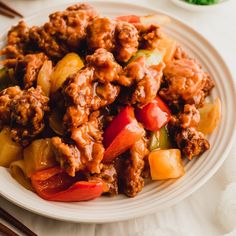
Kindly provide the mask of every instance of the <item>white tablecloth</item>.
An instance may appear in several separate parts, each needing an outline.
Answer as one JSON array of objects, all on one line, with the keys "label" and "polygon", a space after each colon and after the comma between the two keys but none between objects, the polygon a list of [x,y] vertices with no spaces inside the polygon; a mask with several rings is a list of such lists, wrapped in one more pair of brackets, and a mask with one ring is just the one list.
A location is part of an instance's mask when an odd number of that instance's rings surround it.
[{"label": "white tablecloth", "polygon": [[[226,178],[227,166],[231,166],[231,163],[235,165],[235,174],[236,172],[236,148],[234,148],[231,152],[224,166],[219,170],[215,176],[191,196],[172,207],[152,215],[123,222],[104,224],[83,224],[67,223],[45,218],[29,212],[17,207],[0,196],[0,205],[28,226],[40,236],[50,235],[63,236],[65,235],[96,236],[100,235],[105,236],[118,236],[122,235],[151,236],[174,235],[178,236],[185,235],[190,235],[201,236],[199,235],[216,236],[223,235],[227,233],[219,223],[216,216],[216,211],[221,192],[226,187],[227,183]],[[236,77],[235,63],[236,59],[236,0],[233,0],[218,10],[210,12],[198,13],[183,10],[175,6],[168,0],[130,0],[130,2],[163,10],[169,12],[187,22],[200,32],[212,42],[223,56],[231,69],[235,79]],[[68,0],[5,0],[7,3],[27,16],[46,7],[62,3],[72,2]],[[0,16],[0,27],[1,33],[4,29],[17,22],[15,20],[10,20]],[[160,233],[166,228],[165,234]],[[233,145],[236,147],[236,139]],[[128,2],[124,0],[118,0],[120,1]]]}]

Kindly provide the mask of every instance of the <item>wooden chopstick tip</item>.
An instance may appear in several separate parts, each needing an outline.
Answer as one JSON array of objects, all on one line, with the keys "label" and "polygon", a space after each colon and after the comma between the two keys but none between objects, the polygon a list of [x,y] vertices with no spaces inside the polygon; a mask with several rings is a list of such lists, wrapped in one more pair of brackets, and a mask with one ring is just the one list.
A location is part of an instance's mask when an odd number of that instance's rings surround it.
[{"label": "wooden chopstick tip", "polygon": [[14,9],[10,7],[2,1],[0,1],[0,9],[3,11],[7,12],[7,13],[12,15],[15,16],[23,17],[23,15]]},{"label": "wooden chopstick tip", "polygon": [[0,233],[2,233],[7,236],[19,236],[19,235],[5,225],[0,222]]},{"label": "wooden chopstick tip", "polygon": [[5,221],[9,223],[16,228],[25,234],[25,235],[30,236],[37,236],[37,234],[36,234],[32,231],[25,225],[18,220],[13,216],[11,215],[6,211],[2,208],[0,206],[0,218],[4,219]]},{"label": "wooden chopstick tip", "polygon": [[5,17],[11,18],[15,18],[15,14],[14,16],[13,14],[8,12],[8,11],[5,10],[0,8],[0,15],[7,16]]}]

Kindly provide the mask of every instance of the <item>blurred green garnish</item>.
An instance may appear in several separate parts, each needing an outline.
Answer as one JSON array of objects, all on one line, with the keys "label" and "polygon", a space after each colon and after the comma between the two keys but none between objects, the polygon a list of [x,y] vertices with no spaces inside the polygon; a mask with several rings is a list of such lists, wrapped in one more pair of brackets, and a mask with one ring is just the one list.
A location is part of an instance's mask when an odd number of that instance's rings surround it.
[{"label": "blurred green garnish", "polygon": [[203,5],[208,5],[215,4],[219,2],[219,0],[184,0],[187,2],[192,4]]}]

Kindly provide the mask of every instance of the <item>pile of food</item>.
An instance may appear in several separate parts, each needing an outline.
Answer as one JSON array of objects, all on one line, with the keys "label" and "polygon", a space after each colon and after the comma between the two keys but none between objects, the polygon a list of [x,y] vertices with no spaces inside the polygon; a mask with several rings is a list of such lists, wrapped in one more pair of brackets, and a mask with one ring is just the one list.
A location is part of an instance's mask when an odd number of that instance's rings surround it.
[{"label": "pile of food", "polygon": [[103,194],[112,195],[123,193],[130,197],[136,196],[143,188],[146,179],[163,180],[178,178],[184,175],[183,159],[192,159],[209,149],[210,145],[205,136],[213,131],[219,121],[220,113],[220,102],[218,98],[214,103],[204,103],[205,99],[214,87],[214,83],[209,74],[177,44],[175,40],[162,33],[161,27],[152,20],[155,16],[138,17],[133,15],[118,17],[114,19],[99,16],[95,9],[87,4],[80,3],[69,7],[64,11],[51,14],[48,22],[41,26],[28,27],[22,20],[17,26],[11,28],[8,34],[6,46],[0,52],[2,56],[0,75],[0,166],[9,167],[12,176],[27,189],[34,191],[42,198],[55,201],[79,201],[93,199]]}]

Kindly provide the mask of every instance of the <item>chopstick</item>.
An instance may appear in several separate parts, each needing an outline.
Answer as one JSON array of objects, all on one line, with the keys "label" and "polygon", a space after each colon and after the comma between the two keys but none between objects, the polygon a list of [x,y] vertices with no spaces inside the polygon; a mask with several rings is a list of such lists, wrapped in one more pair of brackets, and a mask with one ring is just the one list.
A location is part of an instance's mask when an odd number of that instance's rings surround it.
[{"label": "chopstick", "polygon": [[11,13],[5,10],[0,8],[0,14],[7,17],[12,18],[13,18],[15,17],[16,16]]},{"label": "chopstick", "polygon": [[19,235],[6,226],[1,223],[0,224],[0,233],[3,233],[4,235],[11,236],[19,236]]},{"label": "chopstick", "polygon": [[24,17],[23,16],[23,15],[10,7],[6,4],[4,2],[0,1],[0,14],[13,18],[14,18],[14,16]]},{"label": "chopstick", "polygon": [[22,223],[3,209],[0,206],[0,218],[4,219],[4,220],[12,225],[24,233],[28,236],[37,236],[37,234],[36,234],[27,227]]}]

